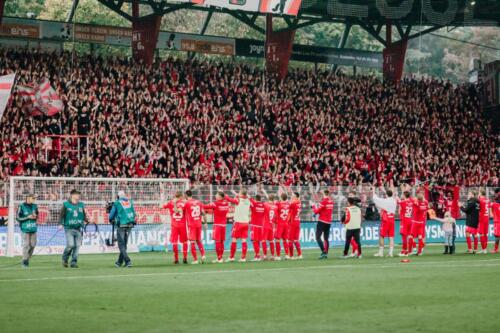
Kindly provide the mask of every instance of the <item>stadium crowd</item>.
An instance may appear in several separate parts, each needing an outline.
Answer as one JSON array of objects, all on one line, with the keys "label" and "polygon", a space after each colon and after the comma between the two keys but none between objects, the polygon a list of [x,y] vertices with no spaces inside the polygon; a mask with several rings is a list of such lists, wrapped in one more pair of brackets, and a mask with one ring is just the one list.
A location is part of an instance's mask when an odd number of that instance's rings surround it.
[{"label": "stadium crowd", "polygon": [[[492,133],[491,126],[482,116],[477,88],[467,85],[456,86],[439,80],[407,78],[398,85],[386,84],[373,77],[350,77],[294,68],[283,82],[263,74],[259,69],[246,65],[196,60],[162,59],[149,68],[125,58],[81,56],[22,49],[14,50],[0,49],[0,75],[17,72],[19,85],[34,84],[47,77],[63,99],[66,108],[55,117],[30,116],[30,104],[16,92],[0,123],[0,180],[12,175],[135,177],[189,177],[194,183],[233,184],[267,183],[272,184],[306,184],[349,185],[375,182],[395,185],[431,179],[438,183],[499,186],[500,169],[497,157],[500,138]],[[52,141],[53,150],[46,154],[44,135],[75,134],[88,136],[89,155],[78,158],[75,152],[67,152],[66,142]],[[86,140],[79,142],[85,152]],[[61,159],[58,151],[62,146]]]}]

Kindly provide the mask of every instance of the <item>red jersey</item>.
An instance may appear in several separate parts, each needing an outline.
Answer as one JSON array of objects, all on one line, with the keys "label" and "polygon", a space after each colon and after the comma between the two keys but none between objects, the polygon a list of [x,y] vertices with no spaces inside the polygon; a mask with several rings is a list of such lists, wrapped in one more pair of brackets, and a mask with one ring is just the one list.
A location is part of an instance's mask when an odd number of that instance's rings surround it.
[{"label": "red jersey", "polygon": [[227,215],[229,211],[229,204],[226,200],[222,199],[208,204],[203,205],[204,210],[211,209],[213,212],[213,224],[216,225],[226,225],[227,223]]},{"label": "red jersey", "polygon": [[276,204],[273,202],[267,202],[269,203],[265,203],[264,208],[265,208],[264,219],[264,227],[268,229],[272,229],[273,228],[273,224],[275,224],[277,219],[277,212],[278,208]]},{"label": "red jersey", "polygon": [[[181,199],[180,200],[176,200],[174,199],[163,205],[163,208],[168,210],[171,218],[171,223],[173,227],[181,227],[185,226],[186,222],[185,218],[184,217],[183,210],[185,203],[185,201]],[[181,211],[175,212],[175,211],[174,207]]]},{"label": "red jersey", "polygon": [[386,210],[382,209],[381,212],[381,222],[388,223],[394,223],[395,218],[394,213],[388,213]]},{"label": "red jersey", "polygon": [[261,202],[262,201],[257,201],[253,199],[250,199],[250,203],[251,203],[250,207],[251,215],[251,224],[257,226],[261,226],[264,224],[265,212],[265,203]]},{"label": "red jersey", "polygon": [[413,217],[413,199],[410,198],[399,201],[400,211],[400,219],[404,222],[411,222],[411,221]]},{"label": "red jersey", "polygon": [[202,204],[199,200],[196,200],[191,198],[185,202],[184,208],[183,210],[188,226],[199,227],[201,227],[202,223],[202,218],[201,213],[203,205]]},{"label": "red jersey", "polygon": [[290,205],[290,222],[293,224],[300,224],[300,220],[301,204],[300,200],[295,200],[297,201],[292,201]]},{"label": "red jersey", "polygon": [[289,222],[290,208],[290,203],[287,201],[279,201],[277,204],[277,224],[286,224]]},{"label": "red jersey", "polygon": [[491,204],[491,209],[493,213],[493,217],[495,225],[496,224],[500,224],[500,202],[495,202]]},{"label": "red jersey", "polygon": [[333,215],[334,203],[332,199],[328,197],[325,197],[317,206],[313,206],[313,210],[315,214],[319,214],[318,220],[324,223],[326,223],[331,224]]},{"label": "red jersey", "polygon": [[490,205],[490,201],[488,198],[484,197],[480,197],[479,200],[480,208],[479,212],[479,216],[480,222],[482,221],[483,223],[489,221]]},{"label": "red jersey", "polygon": [[428,204],[427,200],[424,199],[421,201],[417,199],[416,198],[413,202],[413,208],[414,212],[413,221],[416,223],[426,223],[427,218]]}]

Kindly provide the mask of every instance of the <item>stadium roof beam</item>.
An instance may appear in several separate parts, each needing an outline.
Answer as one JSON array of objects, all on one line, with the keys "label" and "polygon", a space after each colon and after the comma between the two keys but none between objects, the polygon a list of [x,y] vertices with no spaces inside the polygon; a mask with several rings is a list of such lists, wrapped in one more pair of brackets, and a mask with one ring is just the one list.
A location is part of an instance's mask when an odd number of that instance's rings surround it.
[{"label": "stadium roof beam", "polygon": [[224,12],[230,15],[262,34],[265,34],[266,32],[265,28],[262,27],[257,24],[256,25],[256,20],[258,16],[259,15],[255,15],[249,16],[242,12],[236,11],[224,10]]},{"label": "stadium roof beam", "polygon": [[133,21],[133,17],[122,9],[123,3],[124,5],[124,0],[98,0],[100,3],[117,13],[117,14],[130,21]]},{"label": "stadium roof beam", "polygon": [[67,17],[66,22],[68,23],[72,23],[77,8],[79,3],[79,0],[73,0],[73,2]]},{"label": "stadium roof beam", "polygon": [[[213,13],[213,11],[209,11],[199,31],[199,32],[200,35],[204,35],[207,29],[212,17]],[[195,54],[195,52],[188,52],[188,56],[190,59],[194,58]]]},{"label": "stadium roof beam", "polygon": [[[343,49],[344,49],[347,42],[348,37],[350,33],[352,25],[351,22],[347,21],[345,25],[345,28],[342,34],[338,44],[338,48]],[[336,73],[338,66],[337,64],[333,64],[331,70],[333,71],[332,72]]]}]

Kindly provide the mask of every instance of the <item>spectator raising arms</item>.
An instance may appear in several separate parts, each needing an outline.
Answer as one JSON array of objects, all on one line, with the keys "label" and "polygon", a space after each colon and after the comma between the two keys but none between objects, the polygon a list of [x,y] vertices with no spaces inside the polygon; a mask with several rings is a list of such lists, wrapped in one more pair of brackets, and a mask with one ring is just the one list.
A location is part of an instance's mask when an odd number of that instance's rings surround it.
[{"label": "spectator raising arms", "polygon": [[[152,66],[137,64],[128,59],[74,56],[66,52],[61,54],[47,53],[37,50],[0,50],[0,75],[17,72],[19,84],[36,83],[47,77],[65,103],[64,111],[52,118],[29,116],[30,105],[16,92],[0,123],[0,180],[12,175],[133,177],[188,177],[194,182],[218,184],[246,184],[264,182],[271,184],[342,184],[377,183],[392,186],[421,179],[464,185],[498,185],[499,164],[495,162],[495,147],[499,147],[499,139],[492,134],[490,123],[483,119],[476,87],[428,79],[416,80],[408,78],[396,86],[371,77],[350,77],[293,68],[282,83],[273,76],[264,77],[260,69],[238,64],[174,59],[157,60]],[[51,143],[57,153],[45,154],[43,136],[50,134],[88,135],[89,153],[80,157],[64,149],[59,158],[59,142]]]}]

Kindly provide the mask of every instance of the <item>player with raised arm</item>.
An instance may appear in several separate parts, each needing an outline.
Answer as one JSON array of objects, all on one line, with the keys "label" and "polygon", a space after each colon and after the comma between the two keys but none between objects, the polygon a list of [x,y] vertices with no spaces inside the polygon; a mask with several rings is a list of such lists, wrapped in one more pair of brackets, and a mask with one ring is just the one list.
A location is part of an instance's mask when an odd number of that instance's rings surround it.
[{"label": "player with raised arm", "polygon": [[415,245],[415,238],[418,239],[418,248],[417,255],[420,256],[422,255],[425,244],[424,240],[425,238],[425,229],[427,218],[427,214],[429,207],[428,202],[429,201],[425,200],[423,192],[419,191],[417,194],[417,198],[413,200],[413,218],[411,227],[411,231],[409,236],[408,247],[409,254],[412,254],[413,249]]},{"label": "player with raised arm", "polygon": [[197,245],[200,252],[201,258],[201,262],[204,263],[205,259],[205,251],[202,242],[202,210],[203,206],[201,202],[193,198],[192,195],[193,195],[191,190],[187,190],[185,193],[186,200],[183,209],[183,213],[186,219],[187,224],[188,228],[188,238],[190,242],[191,250],[192,255],[194,260],[191,264],[199,264],[196,249]]},{"label": "player with raised arm", "polygon": [[253,245],[255,255],[253,261],[261,261],[262,259],[260,255],[260,246],[263,239],[263,227],[265,215],[265,205],[262,201],[261,195],[257,194],[254,199],[250,198],[251,206],[250,205],[251,217],[250,223],[251,233],[251,238]]},{"label": "player with raised arm", "polygon": [[216,195],[216,201],[203,205],[204,210],[211,210],[213,215],[213,239],[215,242],[215,247],[217,258],[213,263],[223,263],[224,244],[226,237],[227,216],[229,212],[229,204],[225,197],[224,192],[218,191]]},{"label": "player with raised arm", "polygon": [[[289,251],[289,255],[292,260],[297,259],[302,259],[302,253],[299,240],[300,236],[300,220],[301,206],[300,195],[297,191],[292,194],[292,199],[290,205],[290,220],[288,236]],[[294,257],[294,245],[297,251],[297,257]]]},{"label": "player with raised arm", "polygon": [[328,254],[329,250],[329,238],[333,215],[334,202],[330,197],[330,192],[326,188],[323,192],[323,198],[321,202],[317,204],[311,201],[311,206],[313,210],[314,214],[319,215],[316,230],[316,240],[320,248],[321,252],[319,259],[327,259]]},{"label": "player with raised arm", "polygon": [[246,258],[248,247],[247,241],[250,218],[250,206],[251,204],[246,191],[247,190],[241,189],[238,195],[234,198],[227,198],[228,201],[236,205],[234,213],[234,220],[232,232],[232,240],[229,259],[228,257],[227,262],[234,262],[234,257],[236,252],[237,246],[237,241],[241,239],[242,247],[242,256],[239,262],[246,262]]},{"label": "player with raised arm", "polygon": [[[268,196],[268,202],[265,203],[264,208],[263,234],[262,243],[262,247],[264,259],[268,259],[269,258],[274,259],[275,255],[275,246],[274,242],[275,226],[277,218],[277,206],[275,202],[275,196],[272,194]],[[267,243],[269,243],[269,246],[271,257],[267,257]]]},{"label": "player with raised arm", "polygon": [[187,232],[187,226],[185,217],[183,209],[184,209],[185,202],[181,191],[175,193],[175,198],[162,206],[163,209],[167,209],[170,215],[171,221],[171,228],[170,241],[172,245],[174,254],[174,264],[179,264],[179,250],[178,245],[182,244],[183,263],[187,264],[188,241]]},{"label": "player with raised arm", "polygon": [[400,223],[400,232],[402,239],[402,250],[398,256],[408,256],[409,253],[408,248],[408,238],[411,232],[411,228],[413,216],[413,200],[409,191],[404,191],[403,195],[403,199],[398,202],[399,209]]},{"label": "player with raised arm", "polygon": [[275,260],[281,260],[281,246],[280,241],[282,241],[286,256],[285,258],[289,260],[288,234],[290,214],[290,202],[288,201],[288,197],[286,193],[282,193],[280,196],[281,200],[277,202],[277,220],[275,234],[275,241],[276,253]]},{"label": "player with raised arm", "polygon": [[389,250],[388,257],[393,257],[394,242],[395,226],[395,214],[397,207],[397,203],[393,196],[393,191],[389,189],[385,191],[386,197],[384,198],[378,197],[375,193],[375,189],[373,189],[373,200],[376,206],[381,212],[381,220],[379,238],[379,251],[373,256],[383,257],[384,247],[384,239],[389,237]]},{"label": "player with raised arm", "polygon": [[483,254],[487,254],[489,227],[490,211],[491,205],[490,201],[486,196],[486,190],[482,188],[479,192],[479,219],[478,230],[479,238],[481,246],[481,250],[477,253]]}]

